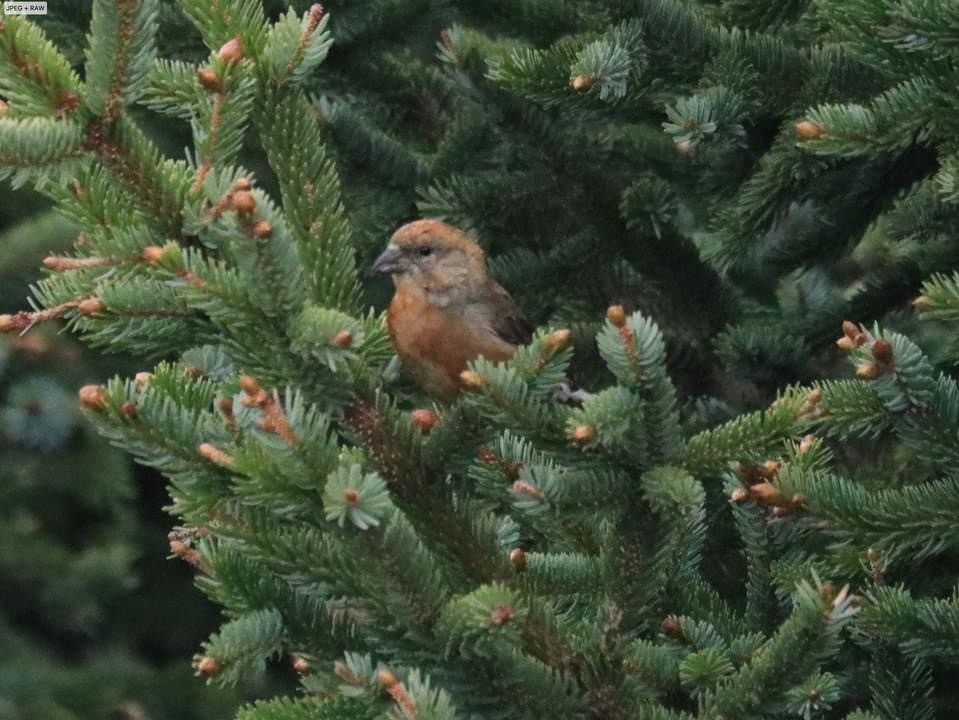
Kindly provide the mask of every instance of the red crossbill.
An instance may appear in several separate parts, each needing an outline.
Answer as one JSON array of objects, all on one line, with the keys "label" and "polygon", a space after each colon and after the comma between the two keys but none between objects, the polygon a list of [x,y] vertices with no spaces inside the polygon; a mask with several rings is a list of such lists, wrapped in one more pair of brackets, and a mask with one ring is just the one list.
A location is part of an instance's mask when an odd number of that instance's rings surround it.
[{"label": "red crossbill", "polygon": [[388,310],[388,327],[393,344],[405,368],[427,392],[446,399],[454,397],[461,387],[460,376],[469,362],[480,356],[492,361],[501,361],[511,358],[517,346],[530,342],[534,328],[506,290],[489,276],[483,249],[464,232],[443,222],[428,219],[411,222],[398,229],[372,267],[372,271],[391,275],[396,289]]}]

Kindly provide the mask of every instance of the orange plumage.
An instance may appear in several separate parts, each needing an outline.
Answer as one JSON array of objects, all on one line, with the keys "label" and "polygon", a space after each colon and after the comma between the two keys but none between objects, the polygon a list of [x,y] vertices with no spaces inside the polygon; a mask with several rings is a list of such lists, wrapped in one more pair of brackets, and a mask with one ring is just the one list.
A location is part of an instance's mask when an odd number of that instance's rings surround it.
[{"label": "orange plumage", "polygon": [[470,361],[480,356],[497,362],[511,357],[516,347],[529,341],[533,328],[506,290],[488,276],[483,249],[462,231],[438,220],[419,220],[406,224],[394,233],[386,249],[374,263],[373,270],[393,276],[395,292],[388,311],[388,325],[393,344],[404,366],[421,386],[430,393],[446,399],[454,397],[460,389],[459,376]]}]

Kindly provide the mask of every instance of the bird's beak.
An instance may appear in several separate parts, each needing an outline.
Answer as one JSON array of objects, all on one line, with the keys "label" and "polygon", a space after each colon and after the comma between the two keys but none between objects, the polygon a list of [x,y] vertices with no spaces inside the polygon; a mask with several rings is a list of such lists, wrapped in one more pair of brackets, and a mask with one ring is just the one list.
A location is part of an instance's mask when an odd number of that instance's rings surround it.
[{"label": "bird's beak", "polygon": [[399,248],[394,245],[390,244],[379,256],[371,267],[371,273],[394,274],[404,269],[402,261],[402,254]]}]

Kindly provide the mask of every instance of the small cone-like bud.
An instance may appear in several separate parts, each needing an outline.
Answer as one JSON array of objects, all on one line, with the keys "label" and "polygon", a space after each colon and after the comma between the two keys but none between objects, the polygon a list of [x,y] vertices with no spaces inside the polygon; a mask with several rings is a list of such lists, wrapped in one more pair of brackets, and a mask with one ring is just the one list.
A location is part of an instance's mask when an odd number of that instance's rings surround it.
[{"label": "small cone-like bud", "polygon": [[669,615],[661,622],[661,630],[663,634],[672,637],[677,637],[681,636],[682,632],[681,624],[678,618],[674,615]]},{"label": "small cone-like bud", "polygon": [[490,624],[493,626],[501,626],[513,619],[515,612],[511,605],[503,603],[502,604],[495,605],[490,614]]},{"label": "small cone-like bud", "polygon": [[870,564],[874,564],[878,563],[881,557],[879,551],[872,547],[869,547],[866,552],[866,558]]},{"label": "small cone-like bud", "polygon": [[310,664],[306,659],[301,656],[296,656],[292,662],[292,666],[295,672],[302,675],[308,674],[313,670]]},{"label": "small cone-like bud", "polygon": [[358,504],[360,500],[360,495],[355,489],[351,488],[347,488],[344,492],[344,499],[347,504],[351,506],[354,506]]},{"label": "small cone-like bud", "polygon": [[397,685],[398,681],[395,675],[391,671],[384,669],[377,672],[377,682],[383,687],[388,689]]},{"label": "small cone-like bud", "polygon": [[137,386],[140,387],[146,386],[153,377],[152,373],[142,371],[137,373],[134,377],[134,381]]},{"label": "small cone-like bud", "polygon": [[854,323],[851,321],[847,320],[842,322],[842,330],[845,336],[851,340],[854,340],[861,332],[860,328]]},{"label": "small cone-like bud", "polygon": [[620,305],[612,305],[607,309],[606,318],[615,326],[620,328],[626,325],[626,314],[624,308]]},{"label": "small cone-like bud", "polygon": [[232,457],[222,450],[210,443],[202,443],[198,448],[198,454],[203,458],[218,465],[225,467],[232,466],[234,461]]},{"label": "small cone-like bud", "polygon": [[233,397],[224,397],[217,400],[217,405],[220,411],[225,415],[229,417],[233,415]]},{"label": "small cone-like bud", "polygon": [[351,331],[346,329],[344,329],[337,332],[329,342],[331,346],[339,348],[346,348],[351,346],[353,341],[353,335]]},{"label": "small cone-like bud", "polygon": [[206,89],[215,91],[220,89],[220,79],[214,70],[208,67],[204,67],[199,70],[197,74],[197,79],[200,85]]},{"label": "small cone-like bud", "polygon": [[560,329],[555,331],[546,339],[545,348],[548,352],[552,353],[563,349],[567,347],[571,338],[571,331],[568,329]]},{"label": "small cone-like bud", "polygon": [[855,373],[857,378],[864,380],[871,380],[877,378],[881,373],[880,366],[874,362],[857,365]]},{"label": "small cone-like bud", "polygon": [[807,698],[813,702],[818,701],[821,697],[821,692],[815,688],[811,688],[807,693]]},{"label": "small cone-like bud", "polygon": [[254,395],[260,392],[261,389],[256,379],[252,376],[244,374],[240,376],[239,381],[240,388],[248,395]]},{"label": "small cone-like bud", "polygon": [[749,497],[749,492],[746,488],[740,487],[736,487],[732,492],[730,496],[731,501],[738,504],[746,501]]},{"label": "small cone-like bud", "polygon": [[233,189],[239,191],[249,191],[252,187],[252,182],[246,177],[240,177],[235,181],[233,185]]},{"label": "small cone-like bud", "polygon": [[268,238],[272,235],[273,229],[272,224],[264,220],[255,222],[252,228],[252,234],[256,237],[262,239]]},{"label": "small cone-like bud", "polygon": [[482,377],[477,371],[467,370],[460,373],[460,382],[466,387],[472,389],[477,389],[483,386],[484,382]]},{"label": "small cone-like bud", "polygon": [[595,436],[595,429],[590,425],[583,424],[575,427],[570,434],[572,440],[577,443],[583,444],[591,442]]},{"label": "small cone-like bud", "polygon": [[93,410],[102,410],[107,406],[108,398],[107,392],[104,386],[91,384],[82,387],[79,391],[78,396],[81,403],[84,407]]},{"label": "small cone-like bud", "polygon": [[203,656],[197,664],[197,671],[199,675],[206,676],[212,676],[217,674],[221,668],[219,661],[210,656]]},{"label": "small cone-like bud", "polygon": [[872,344],[871,351],[874,358],[880,363],[887,366],[892,364],[893,360],[893,349],[891,343],[884,338],[879,338]]},{"label": "small cone-like bud", "polygon": [[794,125],[794,129],[798,137],[805,140],[815,140],[821,138],[825,133],[824,128],[811,120],[806,119],[798,122]]},{"label": "small cone-like bud", "polygon": [[791,501],[791,505],[795,508],[800,508],[805,506],[806,499],[804,495],[797,493],[792,496]]},{"label": "small cone-like bud", "polygon": [[104,304],[97,298],[93,297],[91,298],[87,298],[83,300],[78,304],[77,308],[80,314],[86,316],[95,314],[101,312],[104,308]]},{"label": "small cone-like bud", "polygon": [[243,215],[252,215],[256,208],[256,201],[251,192],[244,190],[238,190],[233,196],[232,201],[232,205],[238,214]]},{"label": "small cone-like bud", "polygon": [[811,404],[816,404],[821,401],[823,394],[822,388],[816,387],[809,392],[805,400]]},{"label": "small cone-like bud", "polygon": [[761,468],[761,474],[765,477],[769,479],[775,478],[778,474],[781,466],[780,462],[773,460],[769,460],[764,462]]},{"label": "small cone-like bud", "polygon": [[411,412],[410,416],[412,424],[419,429],[425,434],[429,434],[439,421],[439,416],[431,410],[427,409],[417,409]]},{"label": "small cone-like bud", "polygon": [[929,309],[935,304],[929,297],[924,295],[920,295],[912,301],[912,306],[920,311],[924,311]]},{"label": "small cone-like bud", "polygon": [[583,93],[588,92],[593,87],[594,79],[590,74],[582,73],[571,79],[570,83],[573,89]]},{"label": "small cone-like bud", "polygon": [[696,145],[688,140],[683,140],[676,144],[676,148],[679,153],[686,156],[694,155],[696,152]]},{"label": "small cone-like bud", "polygon": [[1,118],[8,114],[10,110],[10,105],[5,101],[0,98],[0,118]]},{"label": "small cone-like bud", "polygon": [[831,602],[834,599],[836,591],[834,586],[831,582],[827,581],[821,586],[820,591],[820,595],[823,599]]},{"label": "small cone-like bud", "polygon": [[803,437],[799,445],[798,452],[802,454],[808,451],[812,447],[815,442],[815,435],[811,434],[807,434],[807,435]]},{"label": "small cone-like bud", "polygon": [[218,52],[219,59],[229,62],[237,62],[243,58],[244,54],[243,43],[242,38],[238,35],[222,45]]},{"label": "small cone-like bud", "polygon": [[538,499],[542,499],[543,497],[542,491],[534,485],[521,480],[517,480],[512,484],[512,489],[515,493]]},{"label": "small cone-like bud", "polygon": [[160,246],[152,245],[144,248],[141,254],[144,260],[149,264],[155,264],[159,262],[163,256],[165,250]]},{"label": "small cone-like bud", "polygon": [[138,413],[138,407],[135,402],[131,401],[126,401],[120,406],[119,413],[125,417],[134,418]]},{"label": "small cone-like bud", "polygon": [[525,552],[520,548],[514,548],[510,553],[509,558],[511,564],[516,571],[520,572],[526,568],[527,560]]},{"label": "small cone-like bud", "polygon": [[749,492],[752,498],[761,504],[776,505],[780,505],[785,504],[785,499],[777,487],[769,483],[758,483],[749,487]]},{"label": "small cone-like bud", "polygon": [[20,328],[14,316],[9,314],[0,314],[0,333],[4,333],[11,332]]},{"label": "small cone-like bud", "polygon": [[856,348],[857,346],[856,342],[851,338],[845,335],[836,341],[836,345],[842,350],[847,352],[852,350]]}]

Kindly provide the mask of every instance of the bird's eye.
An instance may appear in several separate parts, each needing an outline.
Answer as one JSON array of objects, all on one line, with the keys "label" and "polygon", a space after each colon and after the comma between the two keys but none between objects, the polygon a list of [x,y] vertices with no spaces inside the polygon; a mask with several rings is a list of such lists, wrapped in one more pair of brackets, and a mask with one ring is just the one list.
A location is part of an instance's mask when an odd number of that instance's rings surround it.
[{"label": "bird's eye", "polygon": [[419,246],[417,249],[417,253],[422,257],[427,257],[431,255],[433,251],[432,247],[426,246]]}]

